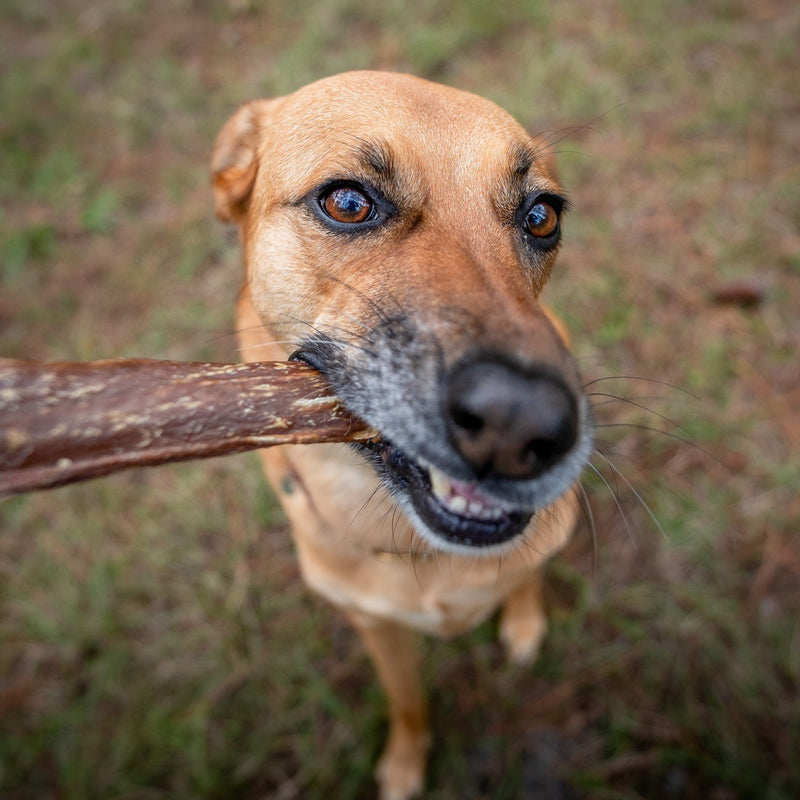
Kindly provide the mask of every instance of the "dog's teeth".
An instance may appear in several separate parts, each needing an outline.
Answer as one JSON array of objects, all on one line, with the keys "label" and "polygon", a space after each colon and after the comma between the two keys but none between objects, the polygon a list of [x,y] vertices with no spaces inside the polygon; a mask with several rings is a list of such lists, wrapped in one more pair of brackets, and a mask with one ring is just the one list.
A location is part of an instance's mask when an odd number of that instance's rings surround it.
[{"label": "dog's teeth", "polygon": [[452,486],[450,479],[442,472],[433,466],[429,466],[429,471],[431,483],[431,487],[434,494],[441,498],[446,498],[450,495]]},{"label": "dog's teeth", "polygon": [[491,520],[501,517],[503,513],[500,507],[485,503],[461,493],[458,483],[449,478],[445,473],[428,463],[422,463],[429,473],[432,492],[450,512],[463,516],[469,515],[474,518]]},{"label": "dog's teeth", "polygon": [[462,514],[467,510],[468,504],[467,499],[460,495],[456,495],[448,498],[448,507],[455,513]]}]

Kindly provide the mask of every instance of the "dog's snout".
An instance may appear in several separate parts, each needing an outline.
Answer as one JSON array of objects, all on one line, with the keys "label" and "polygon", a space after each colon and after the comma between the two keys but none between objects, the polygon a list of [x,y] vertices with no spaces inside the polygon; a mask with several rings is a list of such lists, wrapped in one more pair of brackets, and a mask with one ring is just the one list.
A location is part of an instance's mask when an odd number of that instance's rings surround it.
[{"label": "dog's snout", "polygon": [[514,366],[492,360],[480,359],[462,365],[451,374],[448,380],[445,411],[451,439],[455,447],[480,478],[489,475],[514,479],[529,479],[535,477],[555,463],[572,449],[578,437],[578,417],[577,404],[571,391],[559,378],[544,370],[525,371]]}]

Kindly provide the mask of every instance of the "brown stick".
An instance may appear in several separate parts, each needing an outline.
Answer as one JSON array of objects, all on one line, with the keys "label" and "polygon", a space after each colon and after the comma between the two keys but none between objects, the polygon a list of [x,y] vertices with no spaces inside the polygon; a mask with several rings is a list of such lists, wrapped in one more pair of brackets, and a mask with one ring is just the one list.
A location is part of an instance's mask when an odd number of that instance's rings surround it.
[{"label": "brown stick", "polygon": [[279,444],[354,441],[376,435],[342,407],[320,374],[304,364],[289,362],[222,364],[125,359],[101,361],[40,363],[0,359],[0,496],[57,486],[108,474],[127,468],[209,457]]}]

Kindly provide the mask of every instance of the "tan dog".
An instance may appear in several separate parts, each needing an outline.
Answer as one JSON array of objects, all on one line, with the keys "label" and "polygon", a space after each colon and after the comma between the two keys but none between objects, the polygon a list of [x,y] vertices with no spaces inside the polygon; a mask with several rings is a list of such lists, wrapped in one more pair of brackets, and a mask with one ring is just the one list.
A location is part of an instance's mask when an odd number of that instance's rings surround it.
[{"label": "tan dog", "polygon": [[591,450],[591,423],[579,376],[564,341],[537,300],[555,258],[566,199],[545,163],[545,148],[498,107],[479,97],[408,76],[362,72],[327,78],[288,96],[245,104],[218,136],[212,164],[217,215],[239,225],[248,277],[237,311],[241,343],[246,360],[303,359],[323,372],[348,407],[382,433],[374,444],[298,446],[262,451],[264,466],[290,520],[304,578],[310,586],[343,610],[363,637],[389,698],[390,731],[377,773],[383,799],[402,800],[422,791],[429,738],[426,707],[419,681],[416,642],[408,628],[447,637],[468,630],[502,607],[500,634],[512,660],[532,660],[546,628],[540,588],[540,565],[567,541],[577,517],[576,483]]}]

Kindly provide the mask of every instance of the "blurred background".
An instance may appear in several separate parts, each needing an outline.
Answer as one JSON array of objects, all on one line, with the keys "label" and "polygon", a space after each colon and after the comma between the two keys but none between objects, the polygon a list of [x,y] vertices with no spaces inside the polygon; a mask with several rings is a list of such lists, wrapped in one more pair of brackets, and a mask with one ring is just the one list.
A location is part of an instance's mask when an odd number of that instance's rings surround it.
[{"label": "blurred background", "polygon": [[[237,360],[232,309],[242,273],[235,237],[212,218],[207,164],[215,133],[242,101],[291,91],[315,78],[355,67],[407,71],[486,95],[556,143],[561,178],[575,203],[547,298],[568,322],[598,418],[598,451],[585,479],[588,509],[574,542],[547,570],[551,631],[538,664],[522,671],[505,665],[492,622],[456,642],[423,642],[435,737],[427,798],[689,798],[786,800],[800,796],[800,497],[800,362],[800,6],[793,0],[596,0],[584,3],[454,0],[355,2],[351,0],[118,0],[111,2],[4,0],[0,13],[0,355],[39,359],[124,357]],[[337,613],[302,587],[284,522],[251,455],[147,470],[0,502],[0,797],[6,800],[373,797],[372,770],[384,736],[384,702],[360,644]]]}]

